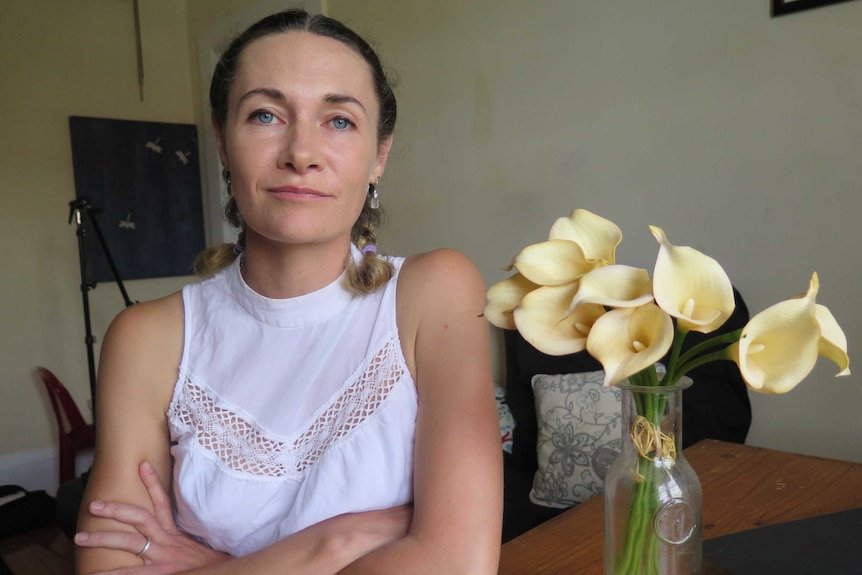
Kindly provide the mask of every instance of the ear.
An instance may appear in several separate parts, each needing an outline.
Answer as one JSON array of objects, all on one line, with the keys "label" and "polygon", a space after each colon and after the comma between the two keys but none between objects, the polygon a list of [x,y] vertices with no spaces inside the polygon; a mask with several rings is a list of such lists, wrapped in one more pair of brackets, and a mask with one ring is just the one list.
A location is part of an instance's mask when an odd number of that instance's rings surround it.
[{"label": "ear", "polygon": [[373,179],[381,178],[384,172],[393,141],[393,137],[391,136],[379,144],[378,154],[375,166],[372,172]]},{"label": "ear", "polygon": [[229,170],[228,156],[226,150],[225,135],[222,129],[218,125],[214,116],[211,116],[211,125],[214,135],[220,160],[224,169]]}]

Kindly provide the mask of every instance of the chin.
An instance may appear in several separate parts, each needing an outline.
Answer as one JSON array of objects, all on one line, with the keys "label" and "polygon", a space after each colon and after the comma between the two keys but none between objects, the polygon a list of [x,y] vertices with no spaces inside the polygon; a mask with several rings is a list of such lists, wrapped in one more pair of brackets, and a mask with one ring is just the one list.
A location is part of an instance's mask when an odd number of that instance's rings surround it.
[{"label": "chin", "polygon": [[298,227],[293,227],[289,229],[282,228],[266,230],[264,233],[254,233],[263,241],[269,243],[287,244],[291,245],[316,244],[336,242],[342,239],[348,243],[350,240],[350,229],[345,233],[334,233],[330,230],[325,230],[320,228]]}]

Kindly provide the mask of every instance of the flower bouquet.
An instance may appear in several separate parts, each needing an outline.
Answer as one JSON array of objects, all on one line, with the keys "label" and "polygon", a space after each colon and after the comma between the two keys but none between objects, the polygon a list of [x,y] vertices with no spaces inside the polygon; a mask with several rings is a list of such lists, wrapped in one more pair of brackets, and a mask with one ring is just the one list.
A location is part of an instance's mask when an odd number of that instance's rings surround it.
[{"label": "flower bouquet", "polygon": [[[649,226],[660,247],[651,279],[647,270],[615,263],[615,252],[623,237],[619,228],[612,222],[586,210],[576,208],[568,218],[560,218],[553,224],[547,241],[525,247],[506,269],[517,273],[488,289],[484,315],[492,324],[505,329],[517,329],[530,344],[548,355],[564,355],[586,350],[605,368],[604,385],[624,387],[623,408],[631,411],[624,424],[623,451],[605,478],[606,573],[624,574],[701,573],[701,507],[699,483],[679,447],[681,390],[692,383],[684,375],[701,364],[721,360],[735,361],[747,386],[768,395],[789,392],[809,374],[821,354],[837,364],[840,376],[850,374],[846,337],[829,309],[815,302],[820,282],[814,273],[804,294],[774,305],[755,315],[742,329],[708,339],[683,353],[683,342],[690,331],[710,334],[722,326],[734,310],[733,288],[727,275],[717,261],[693,248],[672,245],[661,228]],[[655,365],[670,351],[663,373]]]}]

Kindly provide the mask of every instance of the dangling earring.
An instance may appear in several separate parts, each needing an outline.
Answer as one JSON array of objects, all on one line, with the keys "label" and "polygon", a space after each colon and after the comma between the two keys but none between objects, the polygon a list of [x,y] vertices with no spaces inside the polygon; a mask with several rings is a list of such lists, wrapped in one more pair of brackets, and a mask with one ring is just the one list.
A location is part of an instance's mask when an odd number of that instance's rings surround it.
[{"label": "dangling earring", "polygon": [[[376,187],[376,183],[369,183],[368,194],[370,198],[369,203],[369,207],[372,209],[379,209],[379,197],[378,192]],[[379,183],[379,178],[377,178],[377,183]]]}]

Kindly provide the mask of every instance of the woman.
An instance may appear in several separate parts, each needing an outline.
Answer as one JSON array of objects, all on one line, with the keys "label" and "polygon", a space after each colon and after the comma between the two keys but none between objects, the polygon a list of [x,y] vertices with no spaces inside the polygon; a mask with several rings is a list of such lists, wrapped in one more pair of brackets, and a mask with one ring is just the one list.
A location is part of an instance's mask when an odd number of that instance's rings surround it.
[{"label": "woman", "polygon": [[[441,250],[406,258],[384,258],[376,255],[377,183],[385,168],[396,117],[395,98],[373,49],[351,31],[332,19],[292,10],[265,18],[236,39],[218,62],[210,91],[214,131],[231,196],[225,213],[242,231],[237,246],[209,251],[201,261],[205,272],[222,267],[214,276],[163,299],[128,308],[112,323],[103,345],[99,378],[97,451],[76,538],[79,572],[168,573],[495,573],[499,554],[502,490],[501,453],[490,374],[483,283],[475,267],[461,253]],[[171,485],[174,509],[165,488]]]}]

